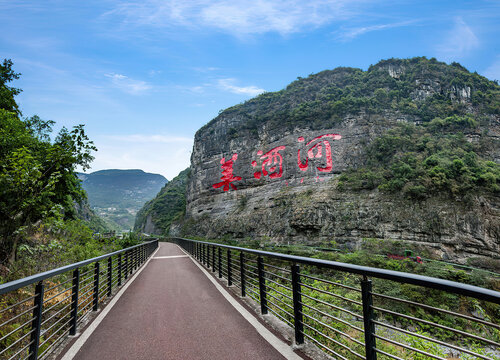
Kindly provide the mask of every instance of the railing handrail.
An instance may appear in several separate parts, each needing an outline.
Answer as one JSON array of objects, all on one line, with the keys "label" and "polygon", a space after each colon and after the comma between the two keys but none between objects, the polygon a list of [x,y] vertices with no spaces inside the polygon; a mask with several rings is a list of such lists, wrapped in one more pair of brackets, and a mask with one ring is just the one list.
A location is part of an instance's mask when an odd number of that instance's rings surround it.
[{"label": "railing handrail", "polygon": [[298,263],[322,267],[367,276],[427,287],[450,292],[461,295],[473,297],[478,299],[500,304],[500,292],[475,286],[447,280],[432,277],[409,273],[383,269],[339,262],[293,255],[283,254],[266,251],[245,248],[209,242],[177,237],[172,237],[172,239],[176,239],[214,246],[218,246],[223,248],[250,253],[262,256],[266,256]]},{"label": "railing handrail", "polygon": [[146,242],[123,249],[86,260],[71,264],[51,270],[16,280],[2,284],[0,284],[0,295],[4,294],[35,283],[60,274],[95,262],[103,260],[115,255],[128,251],[137,247],[157,241],[158,240],[153,240]]}]

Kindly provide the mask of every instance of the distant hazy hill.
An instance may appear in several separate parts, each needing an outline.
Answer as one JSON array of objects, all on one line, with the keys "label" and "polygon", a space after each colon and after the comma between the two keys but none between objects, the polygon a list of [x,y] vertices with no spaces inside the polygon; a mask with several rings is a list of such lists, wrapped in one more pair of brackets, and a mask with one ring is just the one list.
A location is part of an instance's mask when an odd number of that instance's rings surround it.
[{"label": "distant hazy hill", "polygon": [[147,173],[141,170],[113,170],[102,170],[87,174],[80,173],[78,175],[82,182],[83,187],[87,192],[90,205],[98,214],[110,222],[115,224],[117,230],[127,230],[133,227],[136,213],[145,203],[155,197],[162,187],[168,182],[166,178],[158,174]]}]

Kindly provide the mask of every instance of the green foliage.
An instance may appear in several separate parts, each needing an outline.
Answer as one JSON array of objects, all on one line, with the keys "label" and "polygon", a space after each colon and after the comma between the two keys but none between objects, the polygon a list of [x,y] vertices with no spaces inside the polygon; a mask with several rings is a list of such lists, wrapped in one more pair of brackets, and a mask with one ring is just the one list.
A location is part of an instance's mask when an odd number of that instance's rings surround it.
[{"label": "green foliage", "polygon": [[[372,278],[374,308],[388,309],[390,313],[375,309],[376,320],[404,331],[399,331],[383,326],[376,326],[376,334],[414,349],[407,349],[378,338],[376,348],[403,359],[428,359],[433,358],[423,353],[451,359],[450,349],[429,339],[433,339],[461,347],[482,355],[497,359],[489,347],[471,338],[431,325],[433,323],[499,342],[500,333],[497,329],[432,309],[379,296],[380,294],[429,306],[480,318],[498,324],[500,305],[433,289],[407,284],[402,284],[382,279]],[[304,333],[326,352],[333,351],[348,359],[358,358],[352,351],[364,356],[364,339],[362,317],[353,315],[362,313],[360,284],[361,276],[303,264],[300,268],[302,286],[301,290],[305,325]],[[363,250],[352,253],[318,251],[299,244],[277,247],[273,244],[249,239],[239,243],[229,239],[215,242],[303,256],[312,256],[318,258],[422,274],[457,281],[473,283],[472,274],[448,265],[426,262],[424,266],[408,259],[402,261],[373,256],[375,249],[386,251],[400,251],[406,247],[395,241],[389,242],[376,239],[365,239]],[[265,266],[266,278],[272,280],[265,283],[270,313],[277,315],[292,327],[294,322],[292,297],[288,264],[276,259],[269,258],[264,261],[273,267]],[[246,277],[247,295],[259,303],[258,282],[254,274]],[[459,359],[472,359],[476,357],[461,353]],[[397,315],[390,312],[404,314],[423,321]],[[249,254],[245,260],[251,263],[253,257]]]},{"label": "green foliage", "polygon": [[13,112],[17,115],[21,114],[18,107],[17,103],[15,101],[14,96],[19,94],[22,90],[8,86],[7,83],[19,78],[20,74],[13,71],[12,67],[13,63],[10,59],[4,59],[2,64],[0,64],[0,109],[7,110],[5,111]]},{"label": "green foliage", "polygon": [[76,126],[70,131],[63,127],[54,141],[50,141],[51,128],[54,122],[42,120],[37,116],[22,120],[18,116],[17,105],[4,106],[3,104],[13,102],[13,96],[19,93],[18,89],[7,87],[5,83],[18,78],[19,74],[13,73],[10,60],[5,60],[0,69],[0,98],[0,161],[0,262],[5,263],[7,259],[14,260],[18,244],[22,242],[23,233],[33,224],[50,216],[51,212],[62,210],[67,219],[75,217],[74,203],[83,200],[85,196],[75,173],[76,166],[88,167],[93,158],[90,154],[95,148],[84,132],[83,125]]},{"label": "green foliage", "polygon": [[480,190],[496,193],[500,192],[500,166],[494,162],[483,159],[479,154],[480,150],[478,145],[471,144],[461,132],[457,133],[457,129],[466,130],[476,126],[476,121],[468,116],[454,116],[443,119],[437,118],[425,126],[419,126],[411,124],[398,125],[373,141],[366,151],[369,156],[368,167],[344,173],[340,178],[339,189],[347,188],[354,190],[379,188],[381,190],[391,192],[401,192],[411,198],[424,198],[434,193],[445,192],[454,195],[463,195],[472,190]]},{"label": "green foliage", "polygon": [[180,174],[163,187],[154,199],[146,203],[136,216],[136,221],[134,227],[135,231],[144,231],[147,219],[150,217],[155,227],[163,234],[167,234],[173,221],[178,220],[184,215],[186,206],[186,189],[188,178],[191,170],[188,168],[179,173]]},{"label": "green foliage", "polygon": [[118,231],[129,230],[133,227],[136,213],[145,203],[153,198],[168,181],[162,175],[157,174],[147,173],[141,170],[118,170],[114,169],[97,171],[89,174],[77,174],[82,181],[82,186],[88,194],[88,198],[91,208],[104,219],[110,228]]},{"label": "green foliage", "polygon": [[[475,107],[475,113],[492,114],[500,114],[500,90],[499,85],[475,73],[471,73],[459,64],[450,65],[423,57],[417,57],[409,59],[391,59],[382,61],[366,70],[343,67],[325,71],[294,81],[283,90],[276,92],[267,92],[245,102],[222,111],[218,117],[198,131],[197,137],[211,133],[206,131],[217,119],[229,116],[242,119],[239,126],[229,129],[228,134],[230,138],[241,136],[257,137],[260,128],[265,123],[268,130],[276,129],[292,131],[297,128],[324,129],[338,125],[346,115],[354,115],[362,113],[384,115],[388,110],[413,117],[425,123],[437,118],[445,119],[455,116],[470,116],[468,106],[459,96],[466,89],[470,90],[470,99],[464,99]],[[434,86],[428,79],[436,80],[440,85],[428,96],[418,96],[422,83],[427,87]],[[435,122],[433,126],[454,127],[475,125],[475,119],[468,118],[471,124],[456,123],[452,124]],[[388,72],[391,68],[400,73],[394,77]]]}]

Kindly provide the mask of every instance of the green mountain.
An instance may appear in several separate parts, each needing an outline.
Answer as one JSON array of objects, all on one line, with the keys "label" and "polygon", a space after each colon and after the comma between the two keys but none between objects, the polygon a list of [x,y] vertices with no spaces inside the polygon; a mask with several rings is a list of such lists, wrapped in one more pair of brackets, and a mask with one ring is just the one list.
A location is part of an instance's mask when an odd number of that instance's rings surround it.
[{"label": "green mountain", "polygon": [[225,110],[199,130],[195,136],[186,195],[185,217],[168,228],[170,234],[210,238],[251,239],[281,243],[334,243],[349,249],[361,249],[367,239],[415,250],[430,257],[493,268],[500,267],[500,89],[497,82],[471,72],[457,63],[447,64],[432,58],[384,59],[366,70],[342,67],[297,79],[282,90],[263,94]]},{"label": "green mountain", "polygon": [[155,198],[145,204],[143,208],[137,214],[134,230],[146,233],[155,234],[163,234],[169,232],[172,222],[181,218],[185,214],[186,198],[186,187],[189,176],[190,170],[189,168],[179,173],[179,175],[169,182],[163,187]]},{"label": "green mountain", "polygon": [[95,212],[106,220],[116,230],[128,230],[132,228],[134,224],[134,220],[137,212],[147,201],[152,199],[164,185],[168,182],[166,178],[158,174],[147,173],[141,170],[119,170],[113,169],[97,171],[89,174],[79,173],[78,176],[82,182],[83,187],[87,193],[90,205]]}]

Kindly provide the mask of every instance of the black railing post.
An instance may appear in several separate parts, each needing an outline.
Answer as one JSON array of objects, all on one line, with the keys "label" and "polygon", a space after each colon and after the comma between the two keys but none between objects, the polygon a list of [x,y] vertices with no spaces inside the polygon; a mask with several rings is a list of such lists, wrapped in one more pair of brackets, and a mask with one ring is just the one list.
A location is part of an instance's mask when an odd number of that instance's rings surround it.
[{"label": "black railing post", "polygon": [[108,289],[107,294],[109,298],[112,294],[112,259],[111,255],[108,259]]},{"label": "black railing post", "polygon": [[227,249],[227,278],[228,282],[227,284],[228,286],[232,286],[232,274],[231,255],[231,250],[229,249]]},{"label": "black railing post", "polygon": [[72,294],[71,313],[70,330],[69,334],[73,336],[76,335],[77,330],[78,310],[79,288],[80,279],[80,275],[79,268],[78,268],[73,271]]},{"label": "black railing post", "polygon": [[98,310],[99,292],[99,287],[100,267],[100,263],[96,261],[95,265],[94,274],[94,280],[93,299],[93,311],[97,311]]},{"label": "black railing post", "polygon": [[257,263],[258,267],[259,289],[260,296],[261,312],[262,314],[266,314],[268,313],[267,308],[267,303],[266,288],[264,272],[263,258],[259,255]]},{"label": "black railing post", "polygon": [[222,251],[221,247],[218,247],[218,277],[221,278],[222,278],[223,274],[222,273]]},{"label": "black railing post", "polygon": [[374,318],[372,294],[372,281],[365,276],[361,282],[363,314],[365,342],[366,360],[377,360],[377,354],[375,350],[376,346],[375,330],[375,326],[373,322]]},{"label": "black railing post", "polygon": [[205,258],[206,260],[205,253],[205,244],[201,244],[201,250],[202,264],[205,265]]},{"label": "black railing post", "polygon": [[129,271],[128,275],[131,276],[133,272],[134,264],[134,249],[130,249],[132,250],[129,250],[129,258],[128,263],[129,267]]},{"label": "black railing post", "polygon": [[245,276],[244,257],[244,253],[242,252],[240,252],[240,276],[241,292],[241,296],[244,297],[246,296]]},{"label": "black railing post", "polygon": [[117,266],[118,274],[118,281],[117,286],[121,286],[122,282],[122,253],[118,254],[118,268]]},{"label": "black railing post", "polygon": [[210,268],[210,247],[207,243],[206,248],[206,265],[207,269]]},{"label": "black railing post", "polygon": [[302,303],[301,295],[300,274],[300,268],[298,264],[293,264],[291,268],[292,272],[292,286],[293,296],[294,318],[295,336],[295,340],[296,344],[303,344],[304,342],[303,326]]},{"label": "black railing post", "polygon": [[33,316],[31,338],[31,344],[29,348],[30,353],[29,358],[31,360],[37,360],[38,356],[39,343],[40,337],[43,308],[44,289],[44,285],[41,280],[35,287],[35,294],[34,303]]},{"label": "black railing post", "polygon": [[129,252],[127,251],[123,254],[125,255],[124,264],[124,279],[126,280],[128,277],[128,268]]},{"label": "black railing post", "polygon": [[215,272],[216,268],[215,270],[215,246],[212,245],[211,247],[212,249],[212,272]]}]

